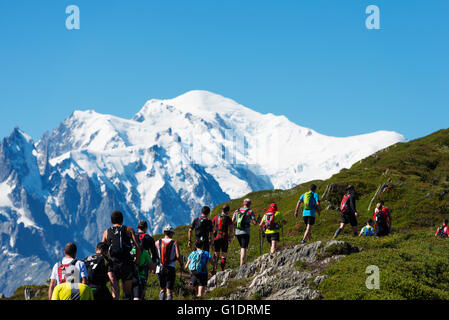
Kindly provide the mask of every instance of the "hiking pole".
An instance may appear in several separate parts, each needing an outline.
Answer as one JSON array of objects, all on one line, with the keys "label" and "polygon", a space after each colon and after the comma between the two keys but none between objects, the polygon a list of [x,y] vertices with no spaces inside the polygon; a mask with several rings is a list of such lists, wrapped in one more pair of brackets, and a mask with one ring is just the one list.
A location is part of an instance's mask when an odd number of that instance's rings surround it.
[{"label": "hiking pole", "polygon": [[262,254],[262,247],[263,245],[261,237],[261,231],[259,228],[259,241],[260,253],[260,257]]}]

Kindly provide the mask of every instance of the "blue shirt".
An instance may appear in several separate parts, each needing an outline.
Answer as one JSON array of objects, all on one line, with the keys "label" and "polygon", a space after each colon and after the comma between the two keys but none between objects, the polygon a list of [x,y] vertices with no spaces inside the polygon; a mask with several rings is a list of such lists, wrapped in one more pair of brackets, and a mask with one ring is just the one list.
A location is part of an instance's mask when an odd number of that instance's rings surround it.
[{"label": "blue shirt", "polygon": [[[212,258],[212,257],[208,251],[204,251],[200,249],[196,250],[202,252],[201,263],[202,267],[202,271],[199,273],[206,274],[208,273],[207,268],[207,261]],[[192,261],[193,254],[196,252],[194,251],[189,255],[188,260]]]},{"label": "blue shirt", "polygon": [[[315,200],[315,207],[312,209],[308,210],[304,208],[303,211],[303,215],[304,217],[307,216],[315,217],[315,209],[319,201],[319,197],[317,193],[313,193],[312,191],[313,196]],[[304,204],[304,193],[300,198],[300,202]]]}]

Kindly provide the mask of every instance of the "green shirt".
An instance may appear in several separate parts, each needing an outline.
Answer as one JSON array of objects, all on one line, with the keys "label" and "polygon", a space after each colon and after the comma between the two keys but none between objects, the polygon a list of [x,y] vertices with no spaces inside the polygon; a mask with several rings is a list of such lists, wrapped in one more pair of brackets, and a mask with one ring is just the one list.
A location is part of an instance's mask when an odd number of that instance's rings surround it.
[{"label": "green shirt", "polygon": [[[147,265],[152,261],[149,254],[148,250],[142,250],[141,253],[139,263],[139,267],[141,267]],[[139,268],[139,275],[141,279],[146,279],[146,273],[145,268]],[[135,254],[136,250],[134,247],[131,252]]]}]

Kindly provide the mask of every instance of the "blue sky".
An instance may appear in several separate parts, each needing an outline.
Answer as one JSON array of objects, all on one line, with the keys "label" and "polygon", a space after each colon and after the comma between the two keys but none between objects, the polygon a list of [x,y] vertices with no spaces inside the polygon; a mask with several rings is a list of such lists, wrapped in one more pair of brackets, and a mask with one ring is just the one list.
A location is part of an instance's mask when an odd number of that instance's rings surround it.
[{"label": "blue sky", "polygon": [[[0,137],[7,136],[16,125],[38,140],[45,131],[53,129],[76,109],[90,109],[130,119],[150,98],[171,98],[193,89],[208,90],[229,97],[246,106],[263,113],[283,114],[297,124],[313,128],[321,133],[334,136],[346,136],[381,130],[393,130],[413,139],[449,126],[449,0],[384,1],[284,0],[196,0],[151,0],[113,1],[95,0],[45,1],[1,0],[0,8]],[[65,8],[75,4],[80,8],[81,30],[67,30]],[[365,26],[367,5],[377,5],[380,9],[380,30],[368,30]]]}]

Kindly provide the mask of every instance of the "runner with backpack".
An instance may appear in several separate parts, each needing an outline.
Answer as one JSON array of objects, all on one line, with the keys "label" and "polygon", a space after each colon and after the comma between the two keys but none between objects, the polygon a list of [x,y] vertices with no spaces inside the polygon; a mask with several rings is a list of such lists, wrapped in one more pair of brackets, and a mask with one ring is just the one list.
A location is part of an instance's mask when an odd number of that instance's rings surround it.
[{"label": "runner with backpack", "polygon": [[448,229],[449,220],[444,218],[443,225],[439,226],[436,231],[435,236],[437,237],[444,238],[448,238],[449,234],[449,227]]},{"label": "runner with backpack", "polygon": [[[138,232],[136,233],[136,237],[138,240],[141,253],[140,259],[137,268],[136,272],[133,278],[133,294],[134,300],[144,300],[145,296],[146,288],[149,272],[155,270],[155,263],[153,262],[157,260],[157,248],[156,250],[154,239],[146,233],[147,227],[147,222],[144,220],[140,220],[137,226]],[[136,248],[133,248],[131,251],[132,256],[136,256]],[[149,250],[151,250],[153,259],[150,256]]]},{"label": "runner with backpack", "polygon": [[[115,288],[113,291],[120,293],[120,279],[122,282],[124,295],[126,300],[133,300],[132,287],[133,278],[136,269],[136,265],[140,260],[141,250],[132,227],[123,226],[123,214],[119,211],[114,211],[111,215],[111,222],[113,226],[104,231],[102,238],[102,242],[105,242],[109,248],[109,255],[113,263],[113,271],[115,280],[112,284]],[[131,255],[131,251],[134,245],[136,249],[136,256],[134,260]],[[115,298],[115,299],[119,299],[118,294]]]},{"label": "runner with backpack", "polygon": [[220,259],[220,252],[221,254],[221,259],[220,264],[222,272],[225,270],[227,255],[229,244],[233,236],[232,231],[232,218],[228,215],[230,211],[229,205],[223,205],[221,213],[213,218],[212,223],[214,227],[214,259],[215,263],[213,269],[212,274],[215,274],[219,259]]},{"label": "runner with backpack", "polygon": [[[88,278],[88,286],[92,289],[94,300],[113,300],[113,297],[117,297],[120,293],[113,291],[112,296],[107,287],[108,282],[114,283],[115,281],[111,259],[107,257],[108,248],[107,243],[101,242],[96,245],[96,254],[90,256],[83,260],[84,264],[85,262]],[[111,289],[115,290],[114,285]]]},{"label": "runner with backpack", "polygon": [[355,189],[353,185],[349,185],[346,189],[346,193],[343,197],[340,207],[341,215],[341,222],[339,227],[334,234],[333,239],[337,238],[338,236],[344,228],[345,225],[349,223],[352,227],[354,236],[358,236],[357,221],[358,213],[356,208]]},{"label": "runner with backpack", "polygon": [[389,208],[385,207],[384,208],[383,201],[380,201],[376,206],[373,217],[376,224],[376,235],[380,237],[388,235],[390,233],[391,223],[391,219],[390,212]]},{"label": "runner with backpack", "polygon": [[297,218],[299,209],[301,202],[303,205],[303,218],[306,228],[303,238],[301,242],[302,244],[306,243],[306,239],[311,241],[311,227],[315,224],[315,220],[316,212],[320,215],[321,208],[318,194],[315,192],[317,188],[315,184],[312,184],[309,191],[301,195],[301,196],[297,203],[295,211],[295,218]]},{"label": "runner with backpack", "polygon": [[211,256],[209,252],[201,249],[204,245],[202,240],[195,240],[195,250],[189,256],[186,263],[185,268],[191,272],[191,280],[192,284],[195,288],[197,293],[197,297],[201,297],[204,296],[206,290],[208,279],[208,270],[207,265],[209,261],[215,266],[215,263]]},{"label": "runner with backpack", "polygon": [[202,240],[204,245],[203,250],[208,251],[213,240],[213,226],[212,221],[207,218],[210,212],[210,208],[208,206],[204,206],[201,211],[201,216],[194,219],[188,231],[188,245],[191,249],[192,245],[192,230],[195,230],[195,240]]},{"label": "runner with backpack", "polygon": [[[50,281],[48,295],[49,300],[53,299],[52,298],[53,292],[56,286],[63,283],[72,283],[70,284],[81,283],[87,285],[88,280],[87,279],[88,276],[85,264],[81,261],[76,259],[77,250],[77,246],[73,243],[67,243],[64,249],[64,258],[59,262],[54,265],[50,278]],[[70,286],[65,289],[70,290]]]},{"label": "runner with backpack", "polygon": [[240,266],[244,265],[246,260],[248,245],[249,247],[250,235],[250,230],[251,222],[253,225],[257,225],[254,211],[250,209],[251,203],[250,199],[246,198],[243,202],[243,207],[235,211],[232,220],[235,231],[234,233],[241,247],[240,262]]},{"label": "runner with backpack", "polygon": [[178,261],[182,271],[183,268],[183,262],[177,241],[173,239],[174,233],[174,229],[169,224],[163,229],[164,237],[155,243],[158,254],[158,261],[159,263],[156,268],[156,272],[158,275],[160,286],[159,300],[173,300],[172,294],[174,287],[176,277],[175,262]]},{"label": "runner with backpack", "polygon": [[270,253],[273,254],[277,251],[277,245],[280,240],[280,231],[283,225],[287,223],[281,214],[277,209],[276,203],[271,203],[270,207],[264,215],[259,225],[260,230],[265,233],[265,237],[266,237],[269,244],[271,245],[270,249]]}]

